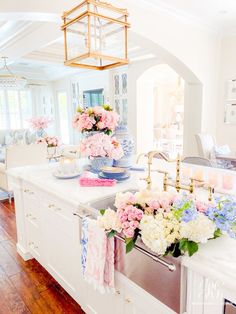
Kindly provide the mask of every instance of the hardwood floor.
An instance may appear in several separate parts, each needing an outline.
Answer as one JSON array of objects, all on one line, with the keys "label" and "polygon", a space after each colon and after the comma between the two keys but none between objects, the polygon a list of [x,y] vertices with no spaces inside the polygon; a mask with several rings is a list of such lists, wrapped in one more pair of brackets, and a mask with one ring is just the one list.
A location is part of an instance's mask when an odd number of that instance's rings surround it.
[{"label": "hardwood floor", "polygon": [[29,313],[38,314],[63,313],[70,314],[75,313],[80,314],[84,313],[80,307],[50,275],[35,259],[26,262],[17,254],[16,247],[16,230],[14,206],[12,203],[11,207],[8,202],[0,202],[0,314],[24,314]]}]

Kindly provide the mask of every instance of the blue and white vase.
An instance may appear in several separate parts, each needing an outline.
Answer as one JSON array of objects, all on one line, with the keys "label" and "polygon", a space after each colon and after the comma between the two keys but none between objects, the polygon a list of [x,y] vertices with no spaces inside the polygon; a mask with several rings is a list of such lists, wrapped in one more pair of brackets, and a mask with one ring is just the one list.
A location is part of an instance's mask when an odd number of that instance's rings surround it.
[{"label": "blue and white vase", "polygon": [[131,135],[129,134],[127,126],[121,125],[117,127],[114,135],[117,140],[118,140],[122,147],[124,152],[124,156],[121,159],[117,160],[114,161],[114,166],[118,167],[129,168],[132,166],[132,160],[134,152],[134,148],[135,146],[134,141]]},{"label": "blue and white vase", "polygon": [[47,135],[44,129],[40,128],[42,129],[37,130],[35,134],[36,138],[42,138],[46,136]]},{"label": "blue and white vase", "polygon": [[106,157],[90,157],[91,165],[91,169],[92,171],[97,173],[101,171],[101,168],[106,167],[112,167],[113,165],[113,159]]}]

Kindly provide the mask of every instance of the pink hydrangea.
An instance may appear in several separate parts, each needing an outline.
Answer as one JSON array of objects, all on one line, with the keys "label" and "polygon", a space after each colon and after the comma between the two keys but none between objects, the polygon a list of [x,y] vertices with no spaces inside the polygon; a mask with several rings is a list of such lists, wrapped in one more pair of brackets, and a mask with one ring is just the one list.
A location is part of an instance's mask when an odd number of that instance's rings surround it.
[{"label": "pink hydrangea", "polygon": [[100,157],[109,157],[109,158],[117,160],[123,157],[124,153],[122,147],[119,143],[119,142],[107,135],[103,133],[99,133],[92,136],[83,139],[80,144],[80,151],[83,156]]}]

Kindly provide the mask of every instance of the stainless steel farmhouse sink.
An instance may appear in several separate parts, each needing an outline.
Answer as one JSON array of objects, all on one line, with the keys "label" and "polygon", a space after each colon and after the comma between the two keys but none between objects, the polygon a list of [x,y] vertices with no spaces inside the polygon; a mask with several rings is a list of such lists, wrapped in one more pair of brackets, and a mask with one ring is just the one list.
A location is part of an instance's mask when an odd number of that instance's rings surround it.
[{"label": "stainless steel farmhouse sink", "polygon": [[[116,244],[115,265],[116,269],[156,298],[177,313],[180,313],[181,293],[181,266],[180,259],[176,259],[169,257],[160,258],[154,254],[144,246],[141,240],[137,241],[136,247],[128,254],[125,253],[125,244],[122,238],[118,236],[116,239]],[[114,195],[92,202],[87,206],[80,208],[80,213],[93,213],[92,216],[97,215],[100,209],[104,209],[109,207],[114,209],[115,194]],[[133,190],[128,190],[132,192],[137,192]]]}]

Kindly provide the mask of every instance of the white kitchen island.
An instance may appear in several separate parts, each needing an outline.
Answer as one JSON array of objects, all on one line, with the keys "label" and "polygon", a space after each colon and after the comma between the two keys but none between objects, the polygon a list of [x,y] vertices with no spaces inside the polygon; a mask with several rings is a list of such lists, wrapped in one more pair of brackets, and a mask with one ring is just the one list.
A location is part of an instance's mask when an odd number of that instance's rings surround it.
[{"label": "white kitchen island", "polygon": [[[74,299],[79,303],[86,313],[96,314],[167,314],[176,313],[199,314],[224,313],[224,300],[227,299],[236,304],[236,241],[226,238],[216,239],[201,247],[198,253],[191,258],[186,257],[182,258],[179,307],[169,307],[122,274],[116,270],[116,293],[102,295],[85,282],[82,276],[80,258],[81,251],[80,244],[80,219],[74,214],[79,212],[81,208],[89,203],[103,198],[121,191],[138,188],[141,184],[139,178],[145,175],[142,173],[134,172],[129,180],[112,187],[88,188],[79,186],[78,179],[66,180],[58,180],[52,176],[52,171],[56,168],[55,164],[37,167],[33,166],[9,170],[9,182],[14,192],[15,200],[17,227],[17,250],[24,260],[36,258]],[[166,273],[166,284],[171,281],[171,272],[165,267],[160,264],[157,272],[150,275],[153,279],[158,281],[158,271],[162,273],[162,278]],[[173,292],[176,287],[172,287],[169,297],[175,297]],[[161,179],[157,177],[155,183],[161,183]],[[164,292],[168,295],[168,289]]]}]

